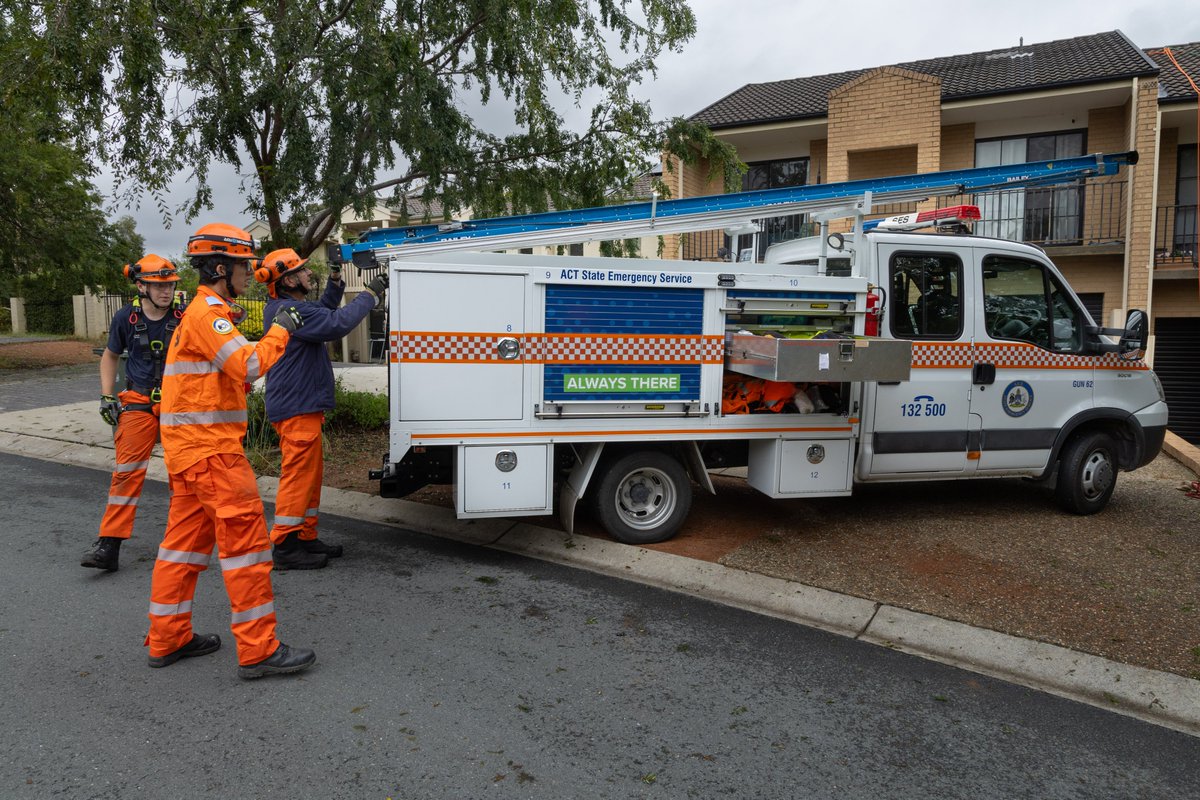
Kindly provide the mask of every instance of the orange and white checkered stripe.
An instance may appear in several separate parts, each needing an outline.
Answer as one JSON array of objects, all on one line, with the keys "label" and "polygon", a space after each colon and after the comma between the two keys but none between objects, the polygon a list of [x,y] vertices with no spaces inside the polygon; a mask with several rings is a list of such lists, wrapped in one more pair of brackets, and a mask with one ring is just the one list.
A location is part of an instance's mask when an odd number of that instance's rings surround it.
[{"label": "orange and white checkered stripe", "polygon": [[1095,356],[1050,352],[1031,344],[986,342],[975,343],[953,342],[914,342],[912,350],[913,369],[947,369],[970,368],[976,363],[992,363],[998,369],[1042,369],[1061,370],[1072,369],[1145,370],[1149,367],[1142,361],[1122,361],[1116,353],[1109,353]]},{"label": "orange and white checkered stripe", "polygon": [[[409,363],[541,363],[564,364],[638,363],[661,364],[721,364],[724,356],[724,340],[722,336],[676,335],[568,334],[529,333],[525,334],[451,332],[392,331],[390,335],[390,361]],[[498,347],[500,340],[516,338],[522,343],[523,359],[506,361],[500,357]]]}]

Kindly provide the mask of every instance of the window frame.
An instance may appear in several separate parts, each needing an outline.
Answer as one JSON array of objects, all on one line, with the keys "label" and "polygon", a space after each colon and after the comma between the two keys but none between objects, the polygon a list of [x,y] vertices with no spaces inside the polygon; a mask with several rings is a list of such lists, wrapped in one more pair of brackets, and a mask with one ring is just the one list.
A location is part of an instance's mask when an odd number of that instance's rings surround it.
[{"label": "window frame", "polygon": [[[889,333],[894,339],[910,341],[952,341],[960,339],[965,332],[966,320],[966,293],[964,289],[965,269],[962,257],[958,253],[946,251],[906,250],[897,250],[890,253],[888,261],[888,275],[887,290],[889,295],[888,320]],[[897,314],[892,305],[897,300],[894,295],[897,260],[905,257],[951,259],[956,263],[956,269],[953,274],[957,276],[958,324],[955,333],[939,334],[926,333],[912,334],[897,332],[896,327]]]},{"label": "window frame", "polygon": [[[1085,327],[1090,314],[1074,294],[1063,277],[1056,274],[1051,265],[1039,260],[1012,253],[991,252],[984,255],[980,261],[980,296],[982,303],[983,333],[993,340],[1028,344],[1050,353],[1061,354],[1088,354]],[[1041,272],[1043,321],[1047,324],[1047,344],[1043,345],[1030,339],[1013,336],[1004,336],[993,330],[988,318],[988,279],[986,274],[989,259],[999,259],[1031,265]],[[1075,327],[1072,338],[1076,342],[1071,348],[1061,349],[1055,348],[1054,321],[1054,289],[1058,290],[1059,295],[1074,313]]]},{"label": "window frame", "polygon": [[[1017,241],[1040,243],[1044,246],[1061,246],[1082,243],[1086,217],[1086,181],[1082,179],[1075,182],[1054,187],[1032,187],[1016,190],[1000,190],[1006,192],[1020,192],[1020,218],[988,219],[984,202],[976,201],[985,213],[984,224],[996,224],[1000,238]],[[1088,129],[1084,127],[979,138],[974,140],[973,164],[979,168],[980,144],[1000,143],[1024,141],[1023,161],[1014,163],[1030,163],[1030,139],[1055,138],[1055,159],[1074,156],[1057,156],[1057,141],[1059,137],[1078,135],[1080,139],[1079,156],[1088,153]],[[1020,221],[1020,239],[1014,239],[1001,233],[1005,223],[1011,224]],[[995,196],[1001,208],[1014,201],[1002,199],[1013,195],[1004,195],[997,192],[985,192],[980,197]],[[1056,235],[1060,225],[1070,226],[1066,238]],[[1044,215],[1044,221],[1038,222],[1039,215]]]}]

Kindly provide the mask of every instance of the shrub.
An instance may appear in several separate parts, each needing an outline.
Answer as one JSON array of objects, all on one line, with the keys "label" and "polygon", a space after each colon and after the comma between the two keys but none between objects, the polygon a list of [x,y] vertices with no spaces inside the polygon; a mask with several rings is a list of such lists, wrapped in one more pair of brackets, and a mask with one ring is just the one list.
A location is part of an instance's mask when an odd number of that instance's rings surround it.
[{"label": "shrub", "polygon": [[252,341],[260,339],[264,333],[263,316],[265,305],[262,301],[250,300],[243,300],[238,303],[245,308],[247,312],[245,319],[237,326],[242,335]]},{"label": "shrub", "polygon": [[265,396],[262,390],[256,389],[247,394],[247,430],[245,442],[245,448],[247,452],[268,450],[279,446],[278,435],[267,418],[265,403]]},{"label": "shrub", "polygon": [[[345,390],[340,379],[335,382],[335,408],[326,415],[326,429],[344,431],[376,430],[387,426],[389,410],[388,397],[367,392]],[[246,450],[268,450],[279,446],[278,436],[267,417],[264,392],[260,387],[247,394],[247,423]]]},{"label": "shrub", "polygon": [[367,392],[346,390],[339,379],[335,384],[335,409],[327,415],[327,427],[339,430],[372,430],[386,427],[389,419],[389,406],[387,396]]}]

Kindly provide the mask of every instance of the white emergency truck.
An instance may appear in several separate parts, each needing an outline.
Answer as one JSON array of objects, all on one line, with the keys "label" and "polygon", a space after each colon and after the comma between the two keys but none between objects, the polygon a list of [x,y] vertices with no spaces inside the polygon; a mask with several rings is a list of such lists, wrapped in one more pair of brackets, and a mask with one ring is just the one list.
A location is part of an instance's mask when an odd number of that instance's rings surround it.
[{"label": "white emergency truck", "polygon": [[[556,509],[569,532],[579,500],[589,501],[603,527],[620,542],[647,543],[667,539],[681,529],[690,507],[694,483],[713,493],[710,469],[744,465],[749,484],[772,499],[848,495],[855,483],[1019,476],[1053,481],[1058,502],[1071,513],[1093,514],[1109,503],[1119,470],[1137,469],[1159,454],[1168,413],[1160,383],[1142,358],[1147,335],[1146,315],[1131,310],[1124,329],[1100,329],[1042,249],[1006,240],[933,232],[979,216],[971,206],[869,223],[862,218],[875,205],[1002,186],[1036,185],[1113,172],[1137,157],[1128,153],[1042,163],[462,223],[377,231],[339,253],[364,268],[389,268],[391,451],[378,474],[383,496],[404,496],[429,483],[453,484],[459,518],[551,514]],[[474,250],[708,228],[800,211],[825,219],[821,236],[772,246],[763,263],[642,260],[470,252]],[[828,219],[854,218],[850,233],[827,233]]]}]

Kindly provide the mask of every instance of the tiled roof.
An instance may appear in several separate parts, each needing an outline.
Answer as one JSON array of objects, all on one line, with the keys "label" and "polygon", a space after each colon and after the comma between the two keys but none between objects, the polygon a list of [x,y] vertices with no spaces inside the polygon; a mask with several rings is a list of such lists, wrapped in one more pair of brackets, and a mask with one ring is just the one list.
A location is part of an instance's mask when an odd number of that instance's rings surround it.
[{"label": "tiled roof", "polygon": [[[1160,87],[1160,103],[1196,101],[1197,94],[1187,79],[1167,55],[1164,48],[1152,48],[1145,51],[1160,67],[1159,83]],[[1191,76],[1193,81],[1200,85],[1200,43],[1190,43],[1179,45],[1170,45],[1169,48],[1180,66]]]},{"label": "tiled roof", "polygon": [[629,192],[623,195],[623,200],[627,201],[642,200],[649,200],[654,190],[654,181],[662,179],[662,168],[658,168],[641,174],[635,181]]},{"label": "tiled roof", "polygon": [[[1119,30],[1092,35],[1009,48],[890,65],[940,78],[943,101],[1113,80],[1156,74],[1158,67]],[[826,116],[828,92],[870,71],[865,69],[761,84],[749,84],[695,114],[692,119],[715,128]]]}]

